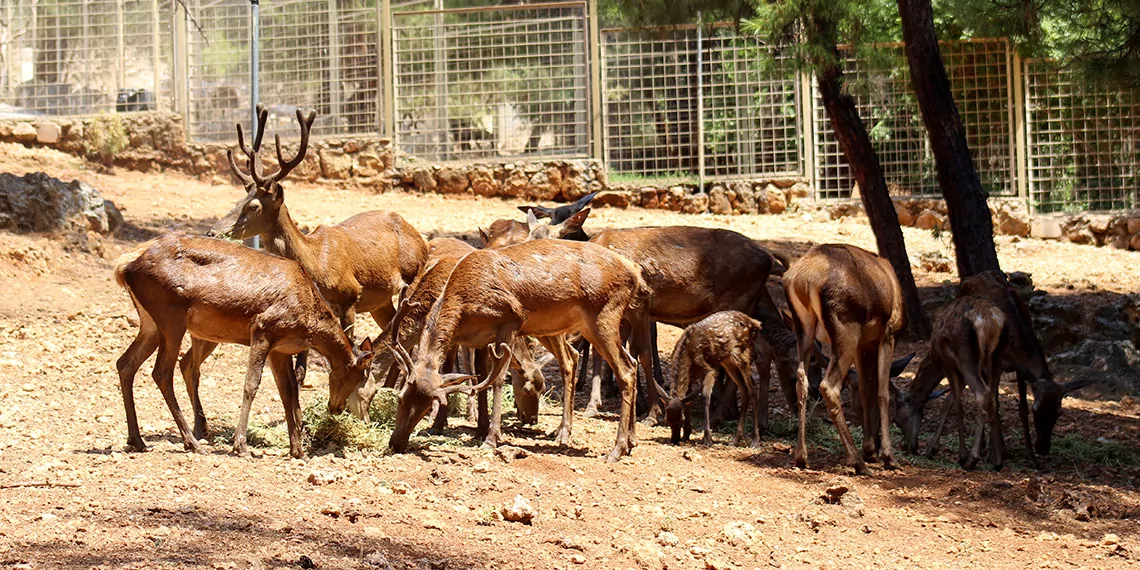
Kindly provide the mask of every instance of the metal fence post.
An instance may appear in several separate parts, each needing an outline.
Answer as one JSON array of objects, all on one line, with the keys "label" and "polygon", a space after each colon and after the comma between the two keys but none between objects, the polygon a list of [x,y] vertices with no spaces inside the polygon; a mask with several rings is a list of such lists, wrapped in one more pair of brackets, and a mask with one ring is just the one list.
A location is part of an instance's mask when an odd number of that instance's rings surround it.
[{"label": "metal fence post", "polygon": [[436,0],[432,35],[433,41],[433,63],[435,95],[436,99],[435,112],[435,131],[437,138],[437,159],[445,161],[449,159],[449,134],[450,128],[448,99],[446,38],[444,25],[443,0]]},{"label": "metal fence post", "polygon": [[192,120],[189,113],[190,106],[189,102],[190,90],[188,73],[189,69],[188,15],[186,5],[176,1],[174,5],[174,21],[173,25],[174,45],[174,80],[175,112],[183,117],[186,127],[187,134],[189,137]]},{"label": "metal fence post", "polygon": [[1030,106],[1027,102],[1029,98],[1029,77],[1031,73],[1027,62],[1023,62],[1018,58],[1019,89],[1021,93],[1021,108],[1018,114],[1024,126],[1019,132],[1023,139],[1023,144],[1018,145],[1022,164],[1018,166],[1024,170],[1026,181],[1025,196],[1030,214],[1036,214],[1035,202],[1032,198],[1034,190],[1034,171],[1029,164],[1033,154],[1032,119]]},{"label": "metal fence post", "polygon": [[161,51],[160,16],[159,15],[159,0],[151,0],[151,34],[154,77],[153,86],[155,106],[156,110],[160,109],[161,105],[161,82],[162,78]]},{"label": "metal fence post", "polygon": [[378,50],[378,67],[382,75],[377,95],[377,102],[379,125],[382,135],[394,141],[395,131],[395,106],[396,96],[394,88],[394,44],[392,34],[392,23],[391,0],[382,0],[378,4],[378,14],[380,38],[380,44]]},{"label": "metal fence post", "polygon": [[703,46],[703,27],[700,14],[698,12],[698,23],[696,33],[696,40],[697,90],[696,94],[697,102],[697,116],[698,182],[699,187],[703,189],[705,185],[706,170],[705,157],[704,101],[703,93],[704,89]]},{"label": "metal fence post", "polygon": [[1014,131],[1012,136],[1014,151],[1013,164],[1015,169],[1014,178],[1016,182],[1017,196],[1026,202],[1029,207],[1028,153],[1027,124],[1026,118],[1027,114],[1024,77],[1023,79],[1023,62],[1019,54],[1014,50],[1009,68],[1012,79],[1012,91],[1013,100],[1011,105],[1013,118],[1011,124]]},{"label": "metal fence post", "polygon": [[601,39],[600,24],[597,11],[597,0],[588,0],[589,50],[590,74],[590,107],[589,111],[592,139],[590,156],[594,159],[605,162],[603,120],[604,114],[602,93],[603,87],[602,82]]},{"label": "metal fence post", "polygon": [[340,134],[340,123],[343,119],[342,114],[341,102],[342,97],[341,90],[341,56],[339,28],[339,13],[336,0],[328,0],[329,60],[330,108],[331,127],[333,132]]},{"label": "metal fence post", "polygon": [[125,28],[123,0],[116,0],[116,21],[117,57],[118,63],[117,68],[118,72],[116,77],[117,83],[117,90],[125,88],[126,78]]},{"label": "metal fence post", "polygon": [[817,182],[817,175],[815,161],[815,122],[813,102],[812,73],[803,71],[796,74],[797,91],[799,95],[798,108],[799,119],[797,122],[799,126],[801,137],[800,143],[803,150],[801,154],[801,163],[802,173],[811,187],[814,195]]}]

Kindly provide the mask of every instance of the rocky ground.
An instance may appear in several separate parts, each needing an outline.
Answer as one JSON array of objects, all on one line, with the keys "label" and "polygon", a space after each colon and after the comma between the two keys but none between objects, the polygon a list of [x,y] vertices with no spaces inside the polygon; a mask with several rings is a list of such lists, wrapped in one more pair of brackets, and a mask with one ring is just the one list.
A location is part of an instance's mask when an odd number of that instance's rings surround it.
[{"label": "rocky ground", "polygon": [[[117,236],[78,241],[53,234],[0,233],[0,501],[0,568],[735,568],[1132,567],[1139,556],[1140,410],[1135,401],[1135,347],[1129,339],[1128,297],[1140,282],[1140,253],[1003,236],[997,241],[1004,268],[1029,272],[1038,291],[1032,304],[1051,352],[1059,355],[1093,339],[1104,352],[1073,355],[1060,375],[1095,374],[1106,381],[1068,400],[1053,454],[1042,471],[1031,470],[1019,456],[1002,473],[958,471],[948,449],[933,461],[904,455],[905,467],[864,478],[849,477],[833,432],[822,420],[813,421],[810,471],[790,469],[791,424],[787,411],[778,406],[773,432],[758,449],[729,447],[730,432],[717,433],[715,446],[670,446],[665,428],[641,429],[635,454],[612,466],[600,461],[616,430],[613,414],[575,420],[574,446],[562,452],[545,436],[558,425],[557,409],[545,405],[537,428],[520,428],[507,418],[508,450],[495,454],[474,445],[471,425],[456,417],[445,437],[414,437],[412,454],[394,456],[383,453],[383,427],[359,425],[350,430],[320,414],[324,372],[311,372],[313,386],[302,393],[310,426],[309,461],[284,458],[281,408],[271,383],[263,384],[254,406],[254,459],[227,454],[246,355],[240,347],[221,347],[204,367],[202,393],[213,436],[207,457],[186,454],[174,436],[173,422],[144,365],[135,386],[147,453],[125,453],[125,423],[114,362],[135,335],[134,310],[110,277],[115,257],[166,231],[201,231],[226,212],[240,191],[175,175],[98,172],[68,155],[4,144],[0,148],[4,170],[18,176],[35,171],[88,183],[119,206],[126,221]],[[301,184],[287,188],[292,214],[310,228],[367,209],[397,210],[426,235],[477,236],[477,227],[500,217],[520,217],[512,201],[334,190]],[[831,220],[818,211],[769,216],[692,215],[604,208],[592,213],[588,228],[675,224],[727,227],[748,234],[794,257],[815,242],[842,241],[873,248],[873,238],[863,218]],[[933,312],[954,294],[948,237],[904,227],[922,294]],[[1009,448],[1021,450],[1011,383],[1002,390]],[[677,334],[669,331],[660,347],[666,355]]]}]

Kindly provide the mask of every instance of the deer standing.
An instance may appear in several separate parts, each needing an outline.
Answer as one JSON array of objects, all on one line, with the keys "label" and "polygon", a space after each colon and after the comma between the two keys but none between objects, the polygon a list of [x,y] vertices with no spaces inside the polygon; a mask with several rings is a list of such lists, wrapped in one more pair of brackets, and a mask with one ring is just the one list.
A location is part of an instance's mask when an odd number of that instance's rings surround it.
[{"label": "deer standing", "polygon": [[[741,396],[740,417],[732,445],[740,445],[744,437],[744,427],[753,388],[751,369],[758,356],[759,381],[755,389],[767,391],[772,351],[761,335],[762,326],[760,322],[738,311],[721,311],[713,314],[686,328],[674,348],[671,360],[673,383],[672,394],[664,392],[659,386],[655,386],[664,409],[665,423],[671,427],[671,441],[675,446],[682,439],[687,441],[691,432],[691,404],[697,396],[704,396],[704,445],[711,445],[711,397],[719,369],[725,370],[735,383]],[[752,445],[760,445],[760,406],[756,405]],[[694,381],[699,382],[695,389],[691,386]]]},{"label": "deer standing", "polygon": [[[1001,358],[1003,372],[1016,372],[1018,385],[1019,413],[1026,452],[1032,463],[1039,467],[1038,455],[1047,455],[1050,451],[1052,435],[1062,411],[1063,399],[1069,394],[1093,382],[1087,379],[1058,384],[1053,378],[1045,353],[1034,331],[1028,307],[1002,273],[988,270],[962,280],[959,295],[984,297],[1000,308],[1006,317],[1009,339]],[[903,430],[908,450],[917,451],[917,436],[927,400],[942,378],[934,368],[926,370],[921,366],[915,379],[899,406],[897,421]],[[1029,408],[1026,394],[1030,388],[1033,394],[1033,422],[1037,440],[1035,445],[1029,427]]]},{"label": "deer standing", "polygon": [[[784,274],[785,294],[794,317],[793,322],[798,341],[799,361],[805,363],[817,340],[832,347],[833,355],[820,386],[823,399],[845,449],[847,462],[860,476],[868,473],[865,463],[879,450],[885,467],[893,468],[893,456],[889,434],[890,385],[888,377],[896,334],[906,326],[906,315],[899,284],[888,261],[855,246],[840,244],[815,245]],[[854,363],[857,371],[863,408],[863,458],[857,457],[852,436],[844,419],[840,396],[847,372]],[[797,377],[798,439],[794,463],[801,468],[807,465],[806,430],[807,377],[802,374]]]},{"label": "deer standing", "polygon": [[[494,447],[500,439],[501,375],[510,357],[510,346],[517,335],[535,336],[558,360],[566,385],[562,423],[555,439],[560,446],[569,445],[573,410],[573,382],[571,349],[555,337],[576,331],[586,338],[615,370],[623,395],[616,444],[607,457],[612,462],[629,453],[635,444],[633,404],[636,393],[634,358],[621,346],[623,328],[633,335],[635,351],[648,364],[648,290],[635,263],[594,244],[561,240],[536,240],[505,248],[471,252],[456,265],[440,297],[432,307],[414,357],[396,345],[397,354],[410,376],[399,399],[396,425],[389,446],[398,453],[406,448],[411,431],[436,402],[445,403],[448,392],[494,387],[493,403],[486,443]],[[456,345],[478,348],[495,346],[492,370],[475,388],[463,385],[471,376],[440,375],[439,371],[447,350]]]},{"label": "deer standing", "polygon": [[[947,403],[927,449],[927,455],[932,457],[936,453],[952,403],[958,423],[959,461],[965,469],[972,469],[978,461],[987,423],[990,428],[989,436],[991,465],[996,469],[1002,468],[1005,453],[997,397],[1001,374],[1001,354],[1008,338],[1005,315],[994,303],[983,297],[960,297],[947,306],[936,321],[931,339],[931,350],[927,360],[930,366],[938,367],[949,382],[953,401]],[[969,453],[965,450],[962,402],[963,382],[974,395],[979,410],[974,443]]]},{"label": "deer standing", "polygon": [[[170,235],[158,239],[121,258],[115,270],[116,281],[128,292],[138,313],[140,325],[139,334],[117,362],[128,425],[128,448],[141,452],[146,448],[139,432],[132,387],[137,370],[157,348],[158,354],[152,375],[169,408],[187,449],[204,453],[198,441],[202,434],[191,433],[174,396],[173,373],[183,336],[188,331],[196,343],[230,343],[251,346],[240,417],[234,431],[234,452],[247,454],[246,434],[249,412],[267,360],[270,365],[284,406],[292,457],[302,457],[299,390],[290,356],[311,348],[324,355],[330,364],[329,411],[334,415],[344,410],[348,396],[363,382],[371,361],[371,341],[366,339],[357,350],[303,268],[295,262],[225,241],[202,237]],[[187,384],[196,418],[205,423],[196,382]]]},{"label": "deer standing", "polygon": [[[239,147],[246,156],[248,173],[240,171],[231,148],[227,153],[230,168],[246,187],[247,195],[206,234],[241,239],[261,236],[268,251],[297,261],[311,277],[350,336],[357,311],[370,313],[381,327],[387,325],[396,312],[392,299],[402,286],[413,281],[423,266],[427,255],[427,246],[419,232],[395,212],[371,211],[360,213],[334,226],[322,226],[305,235],[293,220],[286,206],[282,181],[305,158],[315,111],[305,118],[299,108],[296,112],[301,134],[297,155],[287,161],[283,156],[279,136],[275,138],[278,171],[267,175],[263,173],[259,153],[268,111],[258,105],[259,126],[252,148],[246,147],[241,127],[237,126]],[[359,417],[367,418],[367,409],[359,395],[354,393],[350,403],[350,410]],[[298,376],[304,379],[304,355],[298,357]],[[200,361],[191,360],[191,367],[196,369]]]}]

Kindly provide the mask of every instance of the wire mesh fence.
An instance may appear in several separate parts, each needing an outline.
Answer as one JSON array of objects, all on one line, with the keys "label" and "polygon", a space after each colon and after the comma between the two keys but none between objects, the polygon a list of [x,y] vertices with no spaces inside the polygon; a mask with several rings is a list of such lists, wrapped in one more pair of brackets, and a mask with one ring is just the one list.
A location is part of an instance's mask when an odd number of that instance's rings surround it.
[{"label": "wire mesh fence", "polygon": [[160,102],[169,105],[171,90],[169,18],[171,0],[1,0],[0,5],[0,95],[0,116],[83,115],[115,111],[125,112],[155,109]]},{"label": "wire mesh fence", "polygon": [[[260,68],[260,99],[269,107],[269,129],[296,136],[295,113],[297,108],[316,110],[318,118],[313,128],[314,136],[377,136],[382,130],[379,19],[376,0],[266,0],[261,3]],[[202,141],[233,140],[235,122],[248,125],[250,104],[249,41],[249,0],[192,0],[190,13],[189,68],[190,82],[188,126],[193,139]]]},{"label": "wire mesh fence", "polygon": [[1044,61],[1037,60],[1026,63],[1026,106],[1029,156],[1030,204],[1035,213],[1117,210],[1140,207],[1140,94],[1108,88],[1083,82],[1077,74]]},{"label": "wire mesh fence", "polygon": [[768,48],[749,38],[739,36],[730,26],[716,26],[703,33],[695,27],[684,27],[602,31],[605,98],[605,127],[608,168],[619,177],[669,179],[799,175],[803,172],[798,102],[799,80],[791,64],[766,52]]},{"label": "wire mesh fence", "polygon": [[[594,30],[584,1],[441,10],[441,0],[402,0],[385,15],[381,0],[261,0],[261,99],[270,109],[270,130],[295,137],[295,109],[316,109],[315,136],[366,137],[394,134],[401,151],[429,161],[516,160],[584,157],[598,152],[614,179],[712,180],[736,178],[807,177],[821,200],[850,198],[854,184],[811,78],[730,26]],[[250,103],[250,0],[185,0],[188,17],[179,19],[181,0],[0,0],[0,117],[72,116],[157,109],[185,109],[189,136],[196,141],[234,141],[234,123],[248,124]],[[1044,61],[1020,62],[1003,38],[943,43],[942,53],[979,175],[990,195],[1024,196],[1036,214],[1140,208],[1140,93],[1108,89]],[[912,92],[901,46],[889,45],[845,53],[846,89],[854,96],[894,194],[936,194],[940,191],[926,132]],[[589,49],[594,36],[601,42],[596,62]],[[175,40],[185,25],[185,49]],[[173,71],[185,64],[185,81]]]},{"label": "wire mesh fence", "polygon": [[588,80],[585,2],[393,13],[393,45],[395,60],[396,137],[402,149],[415,156],[437,162],[505,157],[584,156],[588,153]]},{"label": "wire mesh fence", "polygon": [[[844,63],[848,90],[852,95],[876,150],[892,193],[902,195],[931,195],[940,193],[933,156],[929,147],[928,138],[910,83],[908,67],[901,45],[888,45],[858,55],[846,49]],[[957,107],[962,118],[973,159],[983,185],[991,195],[1007,196],[1016,194],[1013,115],[1014,107],[1011,78],[1012,55],[1005,39],[980,40],[942,43],[942,52]],[[817,88],[814,93],[814,112],[815,176],[817,197],[825,199],[851,198],[855,182],[832,131]]]}]

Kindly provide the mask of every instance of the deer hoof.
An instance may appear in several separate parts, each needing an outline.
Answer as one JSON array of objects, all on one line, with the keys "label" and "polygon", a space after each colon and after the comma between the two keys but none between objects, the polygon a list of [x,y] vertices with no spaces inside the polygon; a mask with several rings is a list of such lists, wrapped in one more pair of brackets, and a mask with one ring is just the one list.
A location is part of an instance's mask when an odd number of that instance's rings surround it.
[{"label": "deer hoof", "polygon": [[749,447],[753,448],[757,448],[761,447],[761,441],[759,438],[755,438],[750,441]]},{"label": "deer hoof", "polygon": [[859,476],[870,476],[870,471],[864,463],[861,461],[852,466],[856,475]]},{"label": "deer hoof", "polygon": [[134,452],[144,452],[149,450],[142,438],[138,437],[129,439],[127,445],[127,450]]},{"label": "deer hoof", "polygon": [[888,456],[884,456],[882,460],[882,465],[884,469],[891,470],[897,469],[899,467],[895,463],[892,457]]},{"label": "deer hoof", "polygon": [[596,405],[592,404],[587,406],[583,413],[583,417],[592,418],[597,417],[600,413]]},{"label": "deer hoof", "polygon": [[657,423],[657,419],[651,415],[645,418],[639,423],[644,427],[649,428],[654,427]]},{"label": "deer hoof", "polygon": [[797,456],[794,461],[794,467],[797,469],[807,469],[807,463],[806,458]]}]

